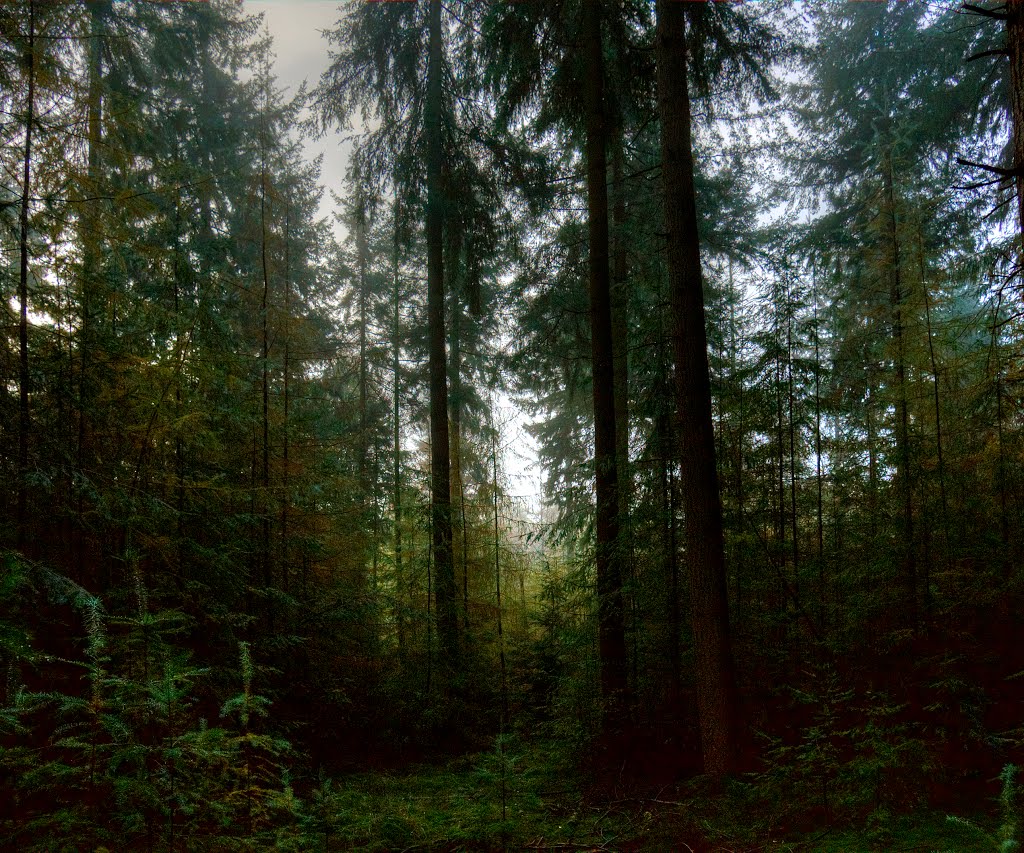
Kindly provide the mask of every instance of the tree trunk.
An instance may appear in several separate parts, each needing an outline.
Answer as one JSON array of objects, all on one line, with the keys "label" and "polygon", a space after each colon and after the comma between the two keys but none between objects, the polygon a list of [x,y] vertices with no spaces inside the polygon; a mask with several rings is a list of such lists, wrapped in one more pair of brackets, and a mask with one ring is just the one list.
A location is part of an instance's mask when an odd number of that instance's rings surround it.
[{"label": "tree trunk", "polygon": [[589,0],[584,9],[584,47],[587,70],[583,93],[586,113],[586,154],[589,232],[589,282],[592,353],[592,376],[595,434],[596,533],[596,574],[599,620],[599,652],[602,696],[614,705],[620,704],[626,690],[626,646],[624,629],[616,454],[616,432],[609,257],[608,199],[606,149],[608,136],[604,99],[604,78],[600,0]]},{"label": "tree trunk", "polygon": [[291,494],[290,473],[290,390],[291,356],[290,338],[291,322],[290,205],[286,208],[284,238],[284,340],[282,374],[283,410],[282,433],[281,539],[281,566],[282,588],[285,593],[290,592],[290,562],[289,519]]},{"label": "tree trunk", "polygon": [[[84,204],[81,226],[82,262],[81,290],[82,308],[80,339],[78,440],[77,445],[77,467],[80,474],[84,474],[87,439],[87,413],[91,407],[93,393],[90,361],[93,355],[94,314],[97,310],[100,266],[99,235],[100,219],[97,208],[102,202],[96,200]],[[87,128],[87,185],[85,196],[99,197],[100,169],[100,148],[102,139],[103,85],[102,41],[107,0],[90,0],[88,4],[90,19],[90,33],[88,55]],[[78,507],[80,519],[84,507],[79,498]],[[79,548],[79,561],[85,558],[84,549]]]},{"label": "tree trunk", "polygon": [[[741,345],[737,330],[736,308],[737,299],[733,276],[733,266],[731,258],[728,264],[728,277],[730,312],[730,378],[735,380],[735,387],[737,391],[737,402],[738,422],[735,428],[732,445],[734,489],[736,506],[735,515],[735,530],[741,543],[745,525],[745,501],[743,472],[745,431],[744,416],[745,411],[744,392],[744,380],[739,374],[739,354]],[[743,583],[742,572],[742,558],[738,557],[739,548],[734,546],[735,593],[732,617],[737,623],[742,624]]]},{"label": "tree trunk", "polygon": [[36,80],[35,57],[35,0],[29,0],[29,16],[28,49],[25,58],[27,69],[26,111],[22,171],[22,194],[20,202],[20,218],[19,251],[20,257],[19,298],[19,470],[17,516],[17,543],[19,548],[24,548],[27,538],[27,500],[29,460],[28,444],[30,431],[28,325],[29,236],[29,213],[31,196],[33,131],[35,120],[35,88]]},{"label": "tree trunk", "polygon": [[628,598],[632,652],[632,681],[635,686],[638,682],[639,653],[638,646],[640,633],[631,527],[632,478],[629,454],[629,308],[628,266],[625,235],[626,219],[623,130],[620,115],[612,139],[612,257],[611,316],[615,418],[617,493],[619,520],[619,550],[623,576],[629,579],[632,593]]},{"label": "tree trunk", "polygon": [[442,197],[443,146],[442,131],[442,33],[441,0],[429,0],[429,57],[425,123],[427,142],[427,190],[426,221],[430,398],[432,544],[438,636],[445,665],[452,669],[459,669],[459,633],[452,548],[452,522],[450,488],[450,455],[448,413],[448,391],[446,358],[443,238],[444,201]]},{"label": "tree trunk", "polygon": [[[260,245],[262,282],[260,311],[261,325],[261,392],[262,404],[261,467],[261,497],[260,502],[261,528],[261,560],[264,586],[268,591],[273,584],[273,573],[270,544],[270,461],[269,422],[270,418],[269,313],[270,282],[268,248],[268,230],[267,187],[269,179],[266,158],[267,135],[266,119],[264,115],[261,131]],[[268,597],[267,612],[267,628],[273,633],[274,615],[272,599]]]},{"label": "tree trunk", "polygon": [[686,40],[683,4],[672,0],[657,0],[657,83],[660,118],[667,258],[673,324],[687,544],[698,703],[705,773],[718,778],[736,769],[737,699],[728,615],[722,516],[717,477],[694,179]]},{"label": "tree trunk", "polygon": [[786,299],[787,333],[787,390],[790,484],[790,528],[794,585],[794,595],[799,599],[800,591],[799,551],[797,501],[798,481],[796,443],[797,427],[795,420],[795,399],[793,369],[793,316],[794,310],[789,283],[787,278]]},{"label": "tree trunk", "polygon": [[400,388],[400,336],[401,328],[400,317],[399,236],[399,205],[396,197],[394,209],[394,225],[392,266],[393,276],[392,360],[393,388],[392,400],[393,410],[393,498],[394,524],[395,606],[394,610],[399,656],[404,663],[406,631],[403,597],[403,564],[402,541],[401,455]]},{"label": "tree trunk", "polygon": [[357,259],[359,282],[358,300],[360,321],[359,336],[359,421],[358,472],[359,486],[364,507],[368,506],[371,497],[368,482],[369,437],[368,406],[367,312],[368,304],[368,274],[367,221],[366,208],[362,185],[357,185],[356,236]]},{"label": "tree trunk", "polygon": [[815,444],[816,508],[817,555],[819,616],[819,622],[824,632],[826,625],[826,584],[824,558],[823,484],[822,470],[821,385],[820,331],[817,280],[815,272],[812,268],[814,352]]},{"label": "tree trunk", "polygon": [[498,474],[497,461],[497,430],[492,433],[492,471],[494,556],[497,621],[501,686],[502,715],[501,720],[503,731],[509,722],[509,705],[507,681],[507,668],[504,644],[500,555]]},{"label": "tree trunk", "polygon": [[631,479],[629,456],[629,388],[628,343],[629,316],[628,307],[628,267],[625,236],[626,214],[623,168],[624,153],[621,127],[616,131],[613,143],[612,181],[613,191],[612,216],[614,227],[612,271],[613,279],[611,294],[614,394],[616,429],[616,456],[620,526],[624,541],[624,558],[630,563],[631,549],[628,542],[630,521]]},{"label": "tree trunk", "polygon": [[1010,67],[1010,103],[1012,131],[1013,167],[1016,171],[1016,188],[1018,207],[1018,223],[1024,250],[1024,0],[1006,0],[1006,44]]},{"label": "tree trunk", "polygon": [[[668,336],[662,312],[660,313],[658,344],[658,385],[660,397],[656,429],[660,445],[660,473],[662,496],[662,510],[664,522],[662,531],[664,572],[663,581],[667,590],[665,615],[668,633],[667,637],[668,659],[670,670],[671,696],[678,697],[682,684],[681,649],[681,604],[680,600],[677,531],[677,492],[675,470],[678,446],[673,425],[673,413],[671,408],[672,386]],[[664,295],[659,285],[659,302],[664,302]]]},{"label": "tree trunk", "polygon": [[463,630],[468,634],[469,628],[468,561],[468,536],[466,527],[465,490],[462,473],[462,456],[461,452],[462,398],[462,304],[457,283],[452,283],[450,296],[451,310],[450,405],[451,477],[452,502],[458,501],[458,522],[460,538],[459,556],[461,565]]},{"label": "tree trunk", "polygon": [[892,256],[890,303],[892,314],[893,336],[896,347],[895,366],[897,393],[897,459],[895,480],[899,488],[902,505],[902,515],[903,579],[906,586],[907,615],[912,625],[917,622],[917,574],[913,508],[913,486],[909,442],[909,417],[905,363],[905,341],[903,319],[903,307],[904,297],[902,280],[901,257],[891,152],[886,156],[886,168],[883,177],[887,202]]},{"label": "tree trunk", "polygon": [[[924,253],[923,236],[919,226],[918,233],[918,256],[921,288],[924,301],[926,326],[930,363],[932,374],[933,402],[936,425],[936,446],[939,480],[944,552],[944,560],[948,561],[950,557],[949,521],[940,399],[940,378],[938,362],[935,349],[931,313],[931,302],[926,274],[926,267]],[[923,580],[925,613],[927,619],[930,606],[930,560],[925,559]]]}]

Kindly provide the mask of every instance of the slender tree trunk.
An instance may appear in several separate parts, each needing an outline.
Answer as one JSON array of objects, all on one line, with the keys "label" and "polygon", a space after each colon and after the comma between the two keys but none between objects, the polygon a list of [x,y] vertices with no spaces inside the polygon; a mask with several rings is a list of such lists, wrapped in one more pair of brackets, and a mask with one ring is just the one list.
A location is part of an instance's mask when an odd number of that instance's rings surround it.
[{"label": "slender tree trunk", "polygon": [[878,522],[878,458],[876,442],[877,432],[875,428],[873,371],[869,365],[865,370],[865,424],[868,460],[868,502],[870,543],[872,548],[876,545]]},{"label": "slender tree trunk", "polygon": [[787,328],[787,389],[790,485],[790,524],[794,585],[794,595],[799,599],[800,591],[799,552],[797,502],[798,481],[796,444],[797,428],[795,420],[795,401],[793,367],[793,306],[789,284],[787,279],[786,302]]},{"label": "slender tree trunk", "polygon": [[659,431],[661,438],[661,461],[662,509],[664,517],[663,544],[665,555],[665,573],[667,592],[668,649],[672,692],[677,696],[681,688],[681,617],[676,519],[677,510],[675,468],[674,456],[676,451],[670,413],[659,416]]},{"label": "slender tree trunk", "polygon": [[500,550],[499,519],[498,501],[497,434],[496,429],[492,436],[492,473],[494,556],[497,618],[497,627],[499,646],[502,712],[502,729],[507,728],[509,720],[509,710],[506,661],[504,644],[501,581]]},{"label": "slender tree trunk", "polygon": [[[266,160],[266,117],[264,116],[261,131],[262,135],[261,144],[260,235],[262,285],[260,310],[261,326],[261,395],[262,399],[261,488],[260,512],[261,516],[261,559],[264,586],[268,591],[273,584],[273,570],[270,549],[270,517],[269,496],[270,492],[269,389],[269,354],[270,350],[269,335],[269,310],[270,282],[268,248],[268,233],[267,186],[269,179]],[[274,622],[273,606],[268,598],[267,611],[268,628],[272,633]]]},{"label": "slender tree trunk", "polygon": [[459,512],[460,556],[462,583],[462,605],[463,627],[468,640],[469,622],[468,566],[466,518],[465,507],[465,491],[462,473],[461,435],[463,390],[462,381],[462,304],[456,283],[450,295],[451,309],[450,406],[451,465],[452,501],[458,501]]},{"label": "slender tree trunk", "polygon": [[917,573],[913,510],[913,485],[909,441],[909,412],[906,383],[902,269],[891,151],[887,154],[884,181],[887,201],[891,243],[892,280],[890,298],[893,315],[893,335],[896,346],[895,365],[897,395],[897,465],[896,478],[901,494],[903,512],[902,527],[903,571],[907,597],[908,617],[913,625],[917,620]]},{"label": "slender tree trunk", "polygon": [[433,572],[435,551],[434,546],[434,535],[432,531],[427,538],[427,568],[426,577],[427,581],[426,596],[426,652],[427,656],[426,677],[426,695],[429,701],[432,683],[433,663],[433,625],[431,611],[432,598],[436,600],[436,593],[434,589],[434,576]]},{"label": "slender tree trunk", "polygon": [[[599,652],[602,696],[614,706],[620,706],[627,687],[626,671],[627,661],[624,625],[616,452],[616,428],[609,259],[608,191],[606,154],[608,130],[605,106],[601,0],[588,0],[584,10],[584,47],[587,72],[583,95],[586,113],[586,158],[589,226],[589,279],[592,350],[592,377],[595,432],[596,530],[596,570],[599,622]],[[614,718],[621,709],[613,706],[610,717]]]},{"label": "slender tree trunk", "polygon": [[361,183],[357,188],[356,233],[357,257],[359,284],[358,296],[360,321],[359,328],[359,413],[360,433],[358,449],[358,473],[361,496],[364,506],[368,506],[371,497],[368,482],[369,433],[368,412],[368,368],[367,345],[368,279],[367,216]]},{"label": "slender tree trunk", "polygon": [[[81,288],[82,310],[80,335],[78,436],[76,453],[78,474],[83,474],[86,466],[87,430],[88,414],[92,405],[92,364],[95,328],[95,314],[99,300],[99,273],[100,263],[99,238],[100,218],[98,214],[99,200],[84,204],[81,229],[82,253],[82,273]],[[88,5],[90,20],[90,34],[88,54],[87,129],[87,196],[98,196],[100,179],[100,147],[102,143],[103,89],[103,72],[102,51],[105,13],[110,0],[89,0]],[[84,530],[82,519],[84,504],[80,493],[77,502],[80,530]],[[78,557],[80,569],[86,558],[84,547],[79,547]]]},{"label": "slender tree trunk", "polygon": [[812,268],[814,348],[815,439],[816,507],[818,580],[819,622],[824,632],[826,625],[825,619],[826,603],[826,584],[824,560],[824,537],[822,453],[821,410],[820,378],[821,374],[818,293],[816,275]]},{"label": "slender tree trunk", "polygon": [[613,354],[613,377],[616,433],[616,459],[620,529],[624,540],[624,556],[628,563],[632,550],[629,544],[631,481],[629,454],[629,388],[628,343],[629,315],[628,306],[629,280],[625,233],[626,219],[625,191],[623,169],[624,158],[622,128],[617,128],[614,134],[612,164],[612,187],[613,191],[612,218],[614,227],[612,245],[611,323]]},{"label": "slender tree trunk", "polygon": [[[918,233],[918,258],[920,279],[925,309],[926,329],[933,382],[933,401],[936,426],[936,447],[942,517],[943,539],[946,559],[950,556],[949,520],[940,399],[940,379],[938,363],[935,349],[931,313],[931,302],[926,273],[923,236],[919,228]],[[929,597],[927,576],[924,580],[926,606]],[[927,561],[924,570],[928,571]]]},{"label": "slender tree trunk", "polygon": [[[733,442],[734,468],[734,486],[736,498],[736,532],[742,537],[745,525],[745,500],[743,471],[745,431],[744,415],[745,409],[743,379],[740,375],[736,384],[738,421]],[[736,377],[739,372],[739,354],[741,347],[737,330],[736,308],[737,300],[733,277],[733,266],[730,258],[728,268],[730,311],[730,375]],[[738,624],[742,624],[743,585],[742,570],[743,559],[734,559],[735,581],[735,600],[733,618]]]},{"label": "slender tree trunk", "polygon": [[291,318],[290,213],[290,205],[286,208],[284,230],[284,344],[282,372],[283,411],[282,434],[282,478],[281,519],[281,565],[282,587],[286,594],[290,589],[290,553],[289,530],[291,494],[290,473],[290,419],[291,351],[290,342]]},{"label": "slender tree trunk", "polygon": [[[781,606],[785,607],[789,592],[789,586],[786,577],[786,569],[789,553],[787,546],[787,524],[785,474],[784,409],[783,400],[783,361],[780,318],[776,315],[775,342],[776,355],[775,362],[776,441],[775,472],[776,476],[775,489],[777,504],[776,533],[779,591]],[[782,622],[778,625],[776,643],[783,644],[788,623]],[[775,301],[777,307],[780,302],[776,288]]]},{"label": "slender tree trunk", "polygon": [[[208,8],[202,15],[199,23],[197,59],[200,65],[200,102],[204,111],[213,114],[219,109],[214,88],[214,61],[210,38],[210,24],[204,16],[212,13]],[[214,179],[213,146],[208,143],[201,148],[202,159],[206,168],[206,174],[199,180],[197,190],[199,198],[200,230],[204,247],[209,251],[212,247],[214,218],[213,183]]]},{"label": "slender tree trunk", "polygon": [[[180,425],[183,415],[183,405],[182,384],[184,380],[183,362],[184,352],[182,346],[183,326],[181,314],[181,301],[184,260],[182,256],[181,240],[182,232],[180,207],[181,202],[180,195],[175,198],[173,276],[173,300],[176,362],[175,393],[175,419]],[[176,556],[174,572],[179,585],[183,584],[184,557],[185,511],[185,474],[184,443],[181,431],[179,427],[176,431],[174,457],[175,487],[176,540],[175,545]]]},{"label": "slender tree trunk", "polygon": [[[672,396],[672,382],[669,376],[671,368],[667,334],[661,313],[659,319],[658,362],[658,377],[661,399],[656,429],[660,440],[660,471],[662,488],[664,583],[667,590],[665,615],[668,631],[667,643],[672,695],[678,697],[682,684],[681,649],[681,605],[680,600],[677,531],[677,494],[675,471],[677,446],[670,403]],[[663,295],[659,288],[659,302],[663,303]]]},{"label": "slender tree trunk", "polygon": [[669,0],[657,0],[657,84],[660,119],[668,269],[674,328],[677,398],[679,416],[692,621],[704,772],[718,778],[737,769],[738,704],[728,616],[722,513],[718,489],[695,192],[685,26],[683,4]]},{"label": "slender tree trunk", "polygon": [[1024,2],[1020,0],[1007,0],[1005,8],[1006,20],[1006,45],[1010,67],[1010,106],[1012,122],[1011,140],[1013,151],[1013,166],[1016,171],[1016,190],[1018,206],[1018,225],[1024,251]]},{"label": "slender tree trunk", "polygon": [[439,642],[446,666],[453,670],[460,669],[459,631],[452,549],[451,472],[448,415],[448,393],[445,332],[444,260],[443,256],[444,200],[442,196],[442,176],[444,161],[442,117],[443,103],[442,79],[443,71],[441,0],[429,0],[429,55],[425,123],[427,143],[427,187],[426,226],[428,294],[431,460],[431,523]]},{"label": "slender tree trunk", "polygon": [[30,386],[28,339],[28,288],[30,257],[29,246],[29,216],[31,197],[33,131],[35,122],[35,89],[36,85],[35,46],[36,37],[35,0],[29,0],[29,16],[28,49],[25,55],[27,84],[26,93],[25,130],[22,169],[22,194],[20,202],[19,265],[19,436],[19,470],[17,516],[17,544],[20,549],[26,545],[28,529],[28,491],[30,412]]},{"label": "slender tree trunk", "polygon": [[626,216],[623,129],[619,115],[612,136],[612,247],[611,320],[613,359],[613,387],[614,391],[617,491],[619,522],[619,550],[624,577],[629,579],[632,592],[628,599],[632,645],[632,684],[638,684],[640,617],[638,606],[631,526],[632,479],[629,453],[629,361],[628,357],[629,301],[629,276],[626,246]]},{"label": "slender tree trunk", "polygon": [[399,267],[399,205],[396,197],[394,208],[394,223],[392,267],[393,282],[392,356],[393,392],[392,397],[393,413],[393,488],[395,579],[395,618],[399,657],[404,659],[405,647],[405,619],[403,601],[402,505],[401,474],[400,370],[401,321],[400,308],[401,297]]},{"label": "slender tree trunk", "polygon": [[1004,548],[1008,553],[1010,541],[1007,490],[1006,466],[1003,421],[1004,423],[1002,382],[1001,375],[1001,366],[997,364],[996,385],[997,417],[997,433],[999,445],[999,468],[1000,522],[1001,540]]}]

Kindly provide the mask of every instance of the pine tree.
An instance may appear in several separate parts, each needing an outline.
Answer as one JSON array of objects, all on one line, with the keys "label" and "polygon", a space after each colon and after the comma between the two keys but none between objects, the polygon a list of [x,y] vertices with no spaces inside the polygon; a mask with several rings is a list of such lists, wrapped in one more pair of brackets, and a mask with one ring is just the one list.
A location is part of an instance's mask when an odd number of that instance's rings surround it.
[{"label": "pine tree", "polygon": [[681,427],[684,505],[702,742],[705,772],[719,777],[736,769],[738,713],[729,626],[721,510],[716,468],[695,192],[687,66],[688,53],[682,5],[663,1],[658,4],[658,80],[669,275],[678,409]]}]

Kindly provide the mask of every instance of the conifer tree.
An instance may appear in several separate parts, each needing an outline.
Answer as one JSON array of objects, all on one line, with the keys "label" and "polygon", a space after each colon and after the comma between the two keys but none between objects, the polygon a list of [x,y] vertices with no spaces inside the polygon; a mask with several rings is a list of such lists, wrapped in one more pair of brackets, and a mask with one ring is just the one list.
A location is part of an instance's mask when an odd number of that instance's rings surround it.
[{"label": "conifer tree", "polygon": [[658,5],[658,81],[667,239],[667,261],[672,312],[677,404],[681,427],[687,548],[701,728],[705,772],[720,777],[736,768],[738,713],[725,581],[724,544],[715,454],[695,191],[687,62],[689,58],[682,5],[661,0]]}]

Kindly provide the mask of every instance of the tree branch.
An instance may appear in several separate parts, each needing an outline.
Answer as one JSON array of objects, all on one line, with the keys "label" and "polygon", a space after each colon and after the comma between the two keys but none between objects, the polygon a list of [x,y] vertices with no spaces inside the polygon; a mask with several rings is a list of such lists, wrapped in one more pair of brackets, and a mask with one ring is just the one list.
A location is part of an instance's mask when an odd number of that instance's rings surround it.
[{"label": "tree branch", "polygon": [[957,162],[959,165],[982,169],[982,170],[1005,177],[1016,177],[1022,173],[1020,167],[1009,169],[1002,167],[979,163],[958,157]]},{"label": "tree branch", "polygon": [[993,56],[1009,56],[1009,50],[1006,48],[997,48],[979,52],[967,57],[966,62],[971,62],[978,59]]},{"label": "tree branch", "polygon": [[1007,7],[1005,4],[992,9],[988,9],[969,3],[964,3],[961,8],[964,11],[972,14],[1004,21],[1008,19],[1006,11]]}]

